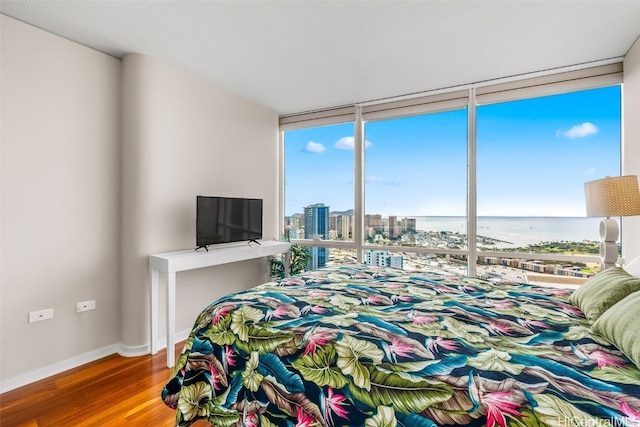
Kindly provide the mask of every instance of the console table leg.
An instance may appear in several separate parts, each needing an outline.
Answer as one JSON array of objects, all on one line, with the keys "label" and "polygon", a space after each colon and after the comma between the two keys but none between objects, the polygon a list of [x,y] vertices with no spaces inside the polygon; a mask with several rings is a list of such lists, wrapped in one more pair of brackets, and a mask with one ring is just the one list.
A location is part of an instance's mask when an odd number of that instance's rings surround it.
[{"label": "console table leg", "polygon": [[158,315],[159,309],[158,305],[159,271],[152,268],[149,269],[150,285],[150,333],[151,331],[150,340],[150,354],[156,354],[158,350]]},{"label": "console table leg", "polygon": [[167,289],[166,302],[167,324],[166,328],[167,332],[167,366],[172,368],[175,363],[175,306],[176,284],[176,272],[167,273]]}]

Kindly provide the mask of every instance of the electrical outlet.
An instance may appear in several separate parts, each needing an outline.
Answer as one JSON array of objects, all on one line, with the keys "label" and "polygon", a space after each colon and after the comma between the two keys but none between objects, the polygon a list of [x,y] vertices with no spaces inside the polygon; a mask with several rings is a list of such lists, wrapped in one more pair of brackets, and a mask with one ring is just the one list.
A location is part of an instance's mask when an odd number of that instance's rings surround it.
[{"label": "electrical outlet", "polygon": [[37,311],[29,312],[28,321],[30,323],[46,320],[54,318],[53,317],[53,308],[50,308],[46,309]]},{"label": "electrical outlet", "polygon": [[88,300],[90,301],[77,302],[76,305],[76,312],[78,313],[86,311],[94,310],[96,307],[96,301],[94,300]]}]

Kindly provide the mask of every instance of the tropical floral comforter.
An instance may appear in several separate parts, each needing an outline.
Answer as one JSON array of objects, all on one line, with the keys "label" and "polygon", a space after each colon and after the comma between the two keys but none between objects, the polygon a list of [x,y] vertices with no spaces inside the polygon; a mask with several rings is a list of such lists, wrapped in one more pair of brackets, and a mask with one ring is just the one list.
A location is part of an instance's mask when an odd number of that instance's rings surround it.
[{"label": "tropical floral comforter", "polygon": [[165,403],[176,410],[176,425],[185,426],[203,418],[216,426],[418,426],[469,425],[478,426],[640,426],[640,370],[614,347],[591,333],[584,314],[565,300],[571,291],[525,285],[497,285],[477,279],[453,276],[440,272],[407,272],[399,270],[358,265],[331,267],[265,285],[223,298],[206,308],[199,316],[161,396]]}]

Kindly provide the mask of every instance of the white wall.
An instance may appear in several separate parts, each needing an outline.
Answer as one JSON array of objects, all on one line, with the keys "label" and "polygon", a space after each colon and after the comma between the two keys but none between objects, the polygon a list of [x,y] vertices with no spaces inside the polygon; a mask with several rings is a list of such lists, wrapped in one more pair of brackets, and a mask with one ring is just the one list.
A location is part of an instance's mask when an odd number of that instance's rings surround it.
[{"label": "white wall", "polygon": [[[1,307],[0,378],[4,387],[8,379],[46,368],[90,352],[113,353],[119,340],[119,260],[120,228],[119,155],[121,62],[114,58],[0,15],[1,35],[1,244],[0,303]],[[54,319],[28,324],[28,312],[53,307]],[[97,301],[97,310],[79,314],[75,313],[75,302],[92,299]]]},{"label": "white wall", "polygon": [[[264,239],[276,239],[278,117],[276,113],[145,56],[129,55],[123,59],[123,183],[123,228],[121,309],[122,313],[121,341],[126,353],[148,353],[149,334],[148,309],[148,254],[195,247],[195,201],[197,195],[213,195],[264,198]],[[232,292],[264,282],[267,278],[265,260],[256,260],[228,266],[215,267],[201,271],[177,273],[177,332],[190,329],[198,312],[213,300]],[[164,336],[164,316],[160,317],[160,335]]]},{"label": "white wall", "polygon": [[[640,175],[640,56],[640,38],[634,44],[625,57],[623,68],[624,72],[623,91],[623,122],[622,173],[626,175]],[[622,227],[623,256],[627,261],[636,256],[640,256],[640,217],[624,217],[622,221]]]},{"label": "white wall", "polygon": [[[2,15],[1,73],[2,109],[1,182],[0,393],[117,351],[126,355],[149,353],[148,254],[195,247],[195,198],[197,194],[264,198],[264,239],[277,239],[278,114],[148,57],[134,55],[118,60]],[[266,281],[266,261],[254,260],[178,274],[176,331],[188,331],[202,308],[220,296]],[[55,319],[27,324],[28,312],[53,307]],[[96,299],[97,310],[75,314],[75,302]],[[160,316],[160,335],[164,335],[164,315]]]}]

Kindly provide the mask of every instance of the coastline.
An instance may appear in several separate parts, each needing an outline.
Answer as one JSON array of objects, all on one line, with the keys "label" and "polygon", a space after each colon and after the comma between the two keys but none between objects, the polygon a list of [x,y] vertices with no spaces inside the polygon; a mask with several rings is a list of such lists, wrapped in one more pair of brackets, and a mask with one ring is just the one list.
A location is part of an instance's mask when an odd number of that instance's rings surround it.
[{"label": "coastline", "polygon": [[[510,243],[504,247],[526,247],[527,245],[553,241],[571,241],[575,242],[590,241],[599,241],[599,223],[602,218],[588,217],[514,217],[482,216],[477,219],[476,232],[478,236]],[[446,231],[463,234],[467,233],[467,225],[464,217],[432,216],[416,216],[416,229],[427,231]]]}]

